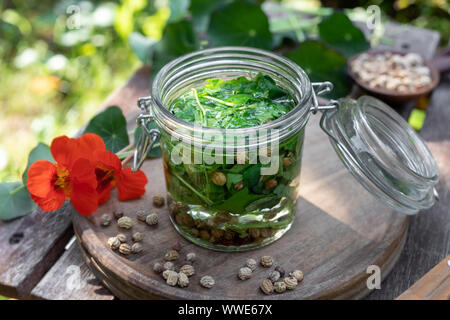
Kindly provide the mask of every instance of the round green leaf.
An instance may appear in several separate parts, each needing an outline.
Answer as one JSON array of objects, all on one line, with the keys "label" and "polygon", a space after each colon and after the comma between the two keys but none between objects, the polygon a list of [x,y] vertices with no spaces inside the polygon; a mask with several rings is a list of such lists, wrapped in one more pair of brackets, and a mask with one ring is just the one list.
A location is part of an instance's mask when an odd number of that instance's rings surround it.
[{"label": "round green leaf", "polygon": [[334,87],[333,91],[329,95],[329,97],[334,98],[343,97],[349,93],[350,87],[347,74],[346,73],[346,58],[338,52],[332,49],[328,48],[320,41],[309,40],[302,43],[294,50],[286,54],[286,57],[292,60],[305,70],[312,82],[318,82],[329,81],[333,83]]},{"label": "round green leaf", "polygon": [[369,45],[363,33],[359,28],[355,27],[349,18],[343,12],[336,12],[323,20],[318,26],[319,30],[320,39],[335,49],[339,51],[347,57],[350,57],[362,51],[369,49]]},{"label": "round green leaf", "polygon": [[191,0],[170,0],[169,4],[170,12],[170,16],[168,20],[168,22],[176,22],[186,17],[189,11],[190,1]]},{"label": "round green leaf", "polygon": [[21,182],[13,182],[9,183],[0,183],[0,220],[4,221],[9,220],[23,216],[31,212],[36,206],[30,197],[28,190],[24,186]]},{"label": "round green leaf", "polygon": [[136,32],[131,33],[131,34],[129,38],[129,42],[131,47],[133,51],[140,60],[146,65],[150,63],[151,59],[150,59],[152,51],[152,49],[155,43],[155,41],[148,37]]},{"label": "round green leaf", "polygon": [[126,120],[120,108],[116,106],[111,106],[91,119],[84,133],[94,133],[100,136],[104,142],[107,150],[115,153],[129,145],[129,140],[126,125]]},{"label": "round green leaf", "polygon": [[213,10],[220,4],[222,0],[191,0],[190,9],[192,15],[194,27],[197,31],[202,32],[206,32],[210,19],[210,15]]},{"label": "round green leaf", "polygon": [[181,22],[167,24],[164,30],[162,38],[155,46],[155,50],[153,56],[153,75],[168,62],[180,56],[196,50],[199,48],[199,43],[198,38],[193,29],[192,23],[183,19]]},{"label": "round green leaf", "polygon": [[268,18],[259,5],[240,0],[216,9],[211,16],[210,23],[207,33],[209,37],[211,46],[228,46],[232,45],[239,46],[247,46],[265,49],[270,49],[272,45],[272,36],[269,27]]}]

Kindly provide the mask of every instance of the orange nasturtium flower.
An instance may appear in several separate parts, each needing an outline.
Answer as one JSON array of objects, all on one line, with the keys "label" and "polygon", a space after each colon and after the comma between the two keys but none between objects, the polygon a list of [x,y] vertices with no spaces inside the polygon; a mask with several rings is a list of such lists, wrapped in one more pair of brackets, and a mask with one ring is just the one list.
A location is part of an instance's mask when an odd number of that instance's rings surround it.
[{"label": "orange nasturtium flower", "polygon": [[118,190],[119,200],[123,201],[140,197],[145,194],[146,176],[142,171],[132,172],[130,168],[123,169],[122,164],[118,156],[107,150],[101,137],[91,133],[87,133],[79,138],[69,138],[64,136],[53,139],[50,150],[57,164],[46,161],[37,161],[29,168],[27,186],[33,200],[45,211],[52,211],[61,207],[65,200],[70,199],[74,207],[83,215],[89,215],[96,211],[99,204],[105,203],[109,199],[111,189],[117,186]]},{"label": "orange nasturtium flower", "polygon": [[147,179],[144,173],[140,170],[136,172],[132,172],[130,168],[123,169],[120,159],[113,153],[105,149],[105,150],[98,149],[94,152],[95,172],[98,183],[97,188],[99,205],[109,200],[111,188],[117,187],[118,191],[119,200],[124,201],[140,197],[145,194],[145,186],[147,183]]},{"label": "orange nasturtium flower", "polygon": [[70,199],[75,209],[84,215],[89,215],[97,210],[98,204],[96,193],[97,182],[93,165],[89,158],[90,154],[88,151],[92,148],[104,147],[103,140],[100,146],[95,134],[86,134],[81,137],[76,139],[63,136],[55,138],[52,142],[50,149],[52,155],[56,163],[41,160],[34,163],[30,166],[28,173],[27,187],[31,197],[43,211],[52,211],[56,210],[62,206],[65,200]]}]

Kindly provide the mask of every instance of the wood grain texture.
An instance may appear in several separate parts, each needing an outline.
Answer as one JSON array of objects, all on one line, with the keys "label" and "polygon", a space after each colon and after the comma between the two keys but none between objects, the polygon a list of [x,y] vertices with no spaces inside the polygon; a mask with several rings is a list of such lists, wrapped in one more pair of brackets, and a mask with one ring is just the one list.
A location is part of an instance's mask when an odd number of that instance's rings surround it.
[{"label": "wood grain texture", "polygon": [[84,260],[77,244],[73,243],[70,247],[47,273],[32,291],[30,297],[32,299],[61,300],[113,300],[114,297],[91,272]]},{"label": "wood grain texture", "polygon": [[20,219],[7,223],[0,224],[0,290],[1,294],[9,297],[20,298],[26,297],[43,276],[57,260],[62,253],[67,242],[73,234],[71,226],[72,212],[72,207],[66,203],[60,210],[53,212],[43,212],[39,209]]},{"label": "wood grain texture", "polygon": [[449,255],[406,291],[397,298],[397,300],[450,300],[450,255]]},{"label": "wood grain texture", "polygon": [[[366,294],[367,267],[374,264],[380,266],[383,275],[387,275],[401,252],[407,231],[408,217],[393,212],[382,205],[358,184],[341,163],[318,124],[319,116],[311,117],[307,128],[302,173],[301,197],[297,205],[297,216],[290,231],[278,241],[264,248],[244,253],[223,253],[201,248],[181,238],[170,223],[167,208],[152,208],[151,198],[155,193],[166,194],[161,159],[147,161],[143,168],[149,178],[148,192],[143,198],[125,202],[118,202],[116,195],[88,219],[78,215],[74,217],[74,229],[86,259],[95,273],[118,298],[148,299],[153,298],[188,299],[308,299],[359,298]],[[237,272],[249,256],[259,260],[262,255],[270,255],[287,270],[302,269],[306,278],[297,289],[281,295],[265,296],[259,291],[259,284],[270,273],[268,269],[258,268],[251,279],[244,282],[237,279]],[[152,271],[152,265],[163,257],[176,239],[182,243],[182,256],[191,251],[198,253],[199,262],[195,264],[197,274],[192,277],[189,288],[184,289],[167,286],[161,277]],[[122,231],[129,236],[136,231],[145,233],[144,252],[138,255],[124,256],[110,250],[106,243],[108,238]],[[99,219],[103,213],[111,213],[115,210],[122,210],[136,222],[131,232],[120,230],[116,224],[106,228],[99,227]],[[142,208],[158,212],[160,221],[157,227],[151,227],[135,219],[135,212]],[[200,287],[199,278],[207,273],[216,279],[216,286],[210,291]]]}]

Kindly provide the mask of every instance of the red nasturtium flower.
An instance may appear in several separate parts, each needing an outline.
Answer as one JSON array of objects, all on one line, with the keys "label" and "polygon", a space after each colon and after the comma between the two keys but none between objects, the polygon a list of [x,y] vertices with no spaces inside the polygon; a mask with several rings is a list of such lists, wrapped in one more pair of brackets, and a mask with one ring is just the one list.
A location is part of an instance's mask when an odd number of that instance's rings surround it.
[{"label": "red nasturtium flower", "polygon": [[90,148],[94,146],[99,147],[94,134],[86,134],[81,137],[76,139],[63,136],[53,139],[50,149],[52,155],[56,163],[41,160],[34,163],[30,166],[28,173],[27,188],[30,193],[31,198],[45,211],[53,211],[61,207],[66,199],[70,199],[74,207],[83,215],[89,215],[97,210],[98,204],[97,197],[93,196],[97,186],[97,182],[92,162],[85,157],[87,148]]},{"label": "red nasturtium flower", "polygon": [[145,194],[145,186],[147,183],[147,179],[145,175],[142,171],[132,172],[130,168],[123,169],[121,162],[115,154],[105,149],[105,150],[98,149],[94,152],[95,172],[98,183],[97,188],[99,205],[105,202],[109,199],[111,189],[117,186],[119,199],[120,201],[124,201],[140,197]]},{"label": "red nasturtium flower", "polygon": [[29,168],[27,186],[33,200],[45,211],[52,211],[60,208],[66,199],[70,199],[74,207],[83,215],[89,215],[96,211],[97,207],[109,199],[111,189],[117,186],[119,199],[123,201],[140,197],[145,194],[146,176],[142,171],[132,172],[130,168],[123,169],[120,159],[113,153],[107,150],[101,137],[94,134],[88,133],[78,138],[59,137],[54,139],[50,149],[56,164],[46,161],[37,161]]}]

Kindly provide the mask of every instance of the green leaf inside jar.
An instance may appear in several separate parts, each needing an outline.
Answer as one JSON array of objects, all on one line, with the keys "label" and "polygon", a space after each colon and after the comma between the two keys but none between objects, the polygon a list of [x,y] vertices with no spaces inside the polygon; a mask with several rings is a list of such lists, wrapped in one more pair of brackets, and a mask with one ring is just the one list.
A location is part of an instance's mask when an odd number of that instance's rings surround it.
[{"label": "green leaf inside jar", "polygon": [[[272,176],[262,175],[262,168],[269,165],[258,163],[252,163],[216,164],[189,164],[172,162],[171,154],[177,151],[171,137],[163,134],[162,143],[168,189],[174,200],[191,206],[192,220],[184,213],[177,220],[190,222],[178,227],[192,234],[198,234],[194,229],[199,230],[200,237],[217,241],[216,236],[222,232],[234,233],[239,243],[223,241],[227,244],[238,245],[252,241],[255,234],[261,234],[270,237],[278,230],[286,228],[292,221],[295,198],[295,187],[289,186],[299,177],[300,171],[301,148],[303,141],[303,129],[280,142],[277,159],[279,163],[279,167]],[[185,121],[206,127],[224,129],[253,128],[277,119],[290,112],[295,105],[295,101],[289,92],[281,87],[268,75],[258,74],[252,77],[239,77],[230,80],[216,79],[208,79],[203,86],[190,89],[174,101],[169,109],[176,117]],[[215,224],[219,213],[229,214],[233,218],[225,223]],[[202,149],[192,148],[191,161]],[[275,186],[267,188],[265,183],[269,180],[276,180]],[[288,166],[283,169],[283,158],[289,158]],[[199,214],[203,207],[208,214]],[[250,232],[251,229],[258,229],[258,232]]]}]

